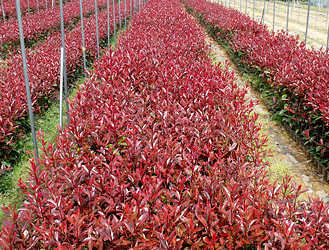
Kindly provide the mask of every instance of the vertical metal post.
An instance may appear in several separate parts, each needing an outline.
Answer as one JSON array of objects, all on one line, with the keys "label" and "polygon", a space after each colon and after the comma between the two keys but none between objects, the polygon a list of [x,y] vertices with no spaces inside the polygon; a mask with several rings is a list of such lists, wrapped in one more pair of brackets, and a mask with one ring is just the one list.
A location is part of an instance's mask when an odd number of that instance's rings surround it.
[{"label": "vertical metal post", "polygon": [[37,13],[39,13],[39,1],[37,0]]},{"label": "vertical metal post", "polygon": [[247,14],[247,10],[248,2],[247,1],[249,0],[246,0],[246,4],[245,8],[246,6],[245,13],[246,14]]},{"label": "vertical metal post", "polygon": [[305,45],[306,47],[308,32],[309,21],[310,15],[310,9],[311,5],[310,0],[308,0],[308,6],[307,21],[306,26],[305,41]]},{"label": "vertical metal post", "polygon": [[30,11],[29,0],[27,0],[28,6],[28,15],[30,15]]},{"label": "vertical metal post", "polygon": [[242,12],[242,0],[240,0],[240,12]]},{"label": "vertical metal post", "polygon": [[[67,112],[69,111],[68,96],[67,76],[66,59],[65,41],[64,36],[65,36],[64,31],[64,25],[63,8],[63,0],[60,0],[60,10],[61,28],[61,42],[63,50],[63,57],[64,69],[63,67],[64,81],[65,96],[66,104],[66,110]],[[69,116],[67,113],[67,116],[67,117],[69,121]]]},{"label": "vertical metal post", "polygon": [[63,77],[64,59],[64,49],[65,48],[61,47],[61,51],[60,66],[60,115],[59,119],[60,127],[61,131],[63,128],[63,117],[62,119],[63,113]]},{"label": "vertical metal post", "polygon": [[97,58],[99,58],[99,36],[98,21],[98,11],[97,0],[95,0],[95,14],[96,28],[96,32],[97,48]]},{"label": "vertical metal post", "polygon": [[275,28],[275,9],[276,5],[275,7],[275,1],[277,0],[274,0],[273,5],[273,32]]},{"label": "vertical metal post", "polygon": [[132,3],[133,0],[130,0],[130,18],[132,18],[132,14],[133,10]]},{"label": "vertical metal post", "polygon": [[266,1],[264,0],[263,14],[262,15],[263,25],[265,22],[265,11],[266,5]]},{"label": "vertical metal post", "polygon": [[255,0],[253,0],[253,18],[254,20],[254,16],[255,4]]},{"label": "vertical metal post", "polygon": [[316,0],[316,14],[315,27],[316,29],[317,25],[318,13],[318,3]]},{"label": "vertical metal post", "polygon": [[327,39],[327,43],[326,48],[328,52],[329,42],[329,26],[328,28],[328,32]]},{"label": "vertical metal post", "polygon": [[47,10],[47,0],[45,0],[45,6]]},{"label": "vertical metal post", "polygon": [[115,14],[115,0],[112,1],[113,5],[113,25],[114,25],[113,29],[114,43],[114,48],[116,45],[116,29]]},{"label": "vertical metal post", "polygon": [[5,18],[5,13],[4,9],[3,0],[1,0],[1,4],[3,17],[4,23],[6,21]]},{"label": "vertical metal post", "polygon": [[109,13],[109,0],[107,0],[107,36],[108,44],[108,48],[110,48],[110,28]]},{"label": "vertical metal post", "polygon": [[121,0],[118,0],[119,15],[119,28],[121,31],[121,8],[120,4]]},{"label": "vertical metal post", "polygon": [[236,4],[235,0],[234,1],[234,10],[236,8]]},{"label": "vertical metal post", "polygon": [[[84,30],[83,15],[82,4],[82,0],[80,0],[80,14],[81,24],[82,40],[82,45],[83,59],[84,67],[84,71],[86,71],[86,55],[85,51],[86,51],[85,45]],[[85,77],[87,76],[85,72]]]},{"label": "vertical metal post", "polygon": [[289,10],[290,4],[290,0],[286,0],[288,1],[287,15],[287,20],[286,31],[288,32],[289,16],[289,12],[290,8]]},{"label": "vertical metal post", "polygon": [[327,0],[326,9],[326,29],[328,29],[328,14],[329,6],[328,8],[329,2],[329,0]]},{"label": "vertical metal post", "polygon": [[298,9],[298,24],[300,21],[300,9],[301,9],[299,5],[300,4],[298,1],[297,5]]},{"label": "vertical metal post", "polygon": [[127,27],[127,9],[126,0],[124,0],[125,10],[125,30]]},{"label": "vertical metal post", "polygon": [[35,130],[34,119],[32,104],[31,97],[29,81],[28,74],[27,64],[26,59],[25,48],[23,31],[21,15],[21,11],[20,4],[19,0],[15,0],[16,6],[17,17],[19,26],[20,43],[22,56],[23,64],[24,75],[25,83],[27,98],[29,114],[30,121],[31,125],[32,139],[33,141],[35,158],[37,159],[39,158],[38,149]]}]

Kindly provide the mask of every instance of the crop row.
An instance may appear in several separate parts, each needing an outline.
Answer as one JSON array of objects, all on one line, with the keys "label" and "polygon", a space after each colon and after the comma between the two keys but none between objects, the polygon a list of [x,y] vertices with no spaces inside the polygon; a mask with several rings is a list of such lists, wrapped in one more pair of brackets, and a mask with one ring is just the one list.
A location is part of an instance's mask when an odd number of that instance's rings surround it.
[{"label": "crop row", "polygon": [[[0,93],[0,133],[1,157],[8,155],[9,145],[14,143],[13,138],[18,137],[20,129],[19,125],[19,121],[27,112],[26,92],[24,88],[24,78],[21,53],[10,57],[6,62],[6,66],[0,68],[0,81],[2,89]],[[38,100],[49,97],[58,88],[59,82],[60,61],[61,41],[61,33],[58,31],[47,38],[45,42],[33,49],[28,49],[26,53],[32,100],[36,112],[41,107],[42,103],[38,104]],[[79,24],[72,30],[66,30],[65,37],[66,62],[68,74],[73,74],[81,62],[82,52],[81,24]],[[96,29],[95,14],[90,17],[84,19],[85,46],[87,56],[94,56],[96,52],[97,46]],[[104,11],[99,13],[99,36],[105,38],[107,33],[107,13]],[[113,31],[113,11],[111,6],[109,15],[110,19],[110,32]],[[116,3],[116,21],[119,22],[119,13],[118,6]],[[122,21],[124,17],[124,7],[121,6]],[[129,15],[129,9],[127,9],[127,15]]]},{"label": "crop row", "polygon": [[[52,1],[48,0],[20,0],[21,9],[22,13],[28,15],[28,11],[30,10],[30,13],[37,13],[37,12],[48,8],[52,6]],[[0,6],[0,23],[3,23],[4,19],[3,18],[3,12],[4,10],[5,16],[5,21],[14,18],[16,18],[16,7],[15,0],[6,1],[4,0],[3,3],[3,10],[1,5]],[[58,1],[54,1],[54,4],[56,5],[60,2]]]},{"label": "crop row", "polygon": [[70,104],[70,122],[57,138],[55,145],[42,142],[44,153],[37,165],[32,159],[30,178],[27,183],[20,182],[20,186],[28,198],[17,214],[13,208],[4,208],[5,212],[9,217],[2,228],[0,244],[4,249],[52,248],[63,249],[89,248],[110,249],[235,249],[243,248],[270,249],[325,249],[328,245],[329,222],[328,208],[322,201],[311,198],[311,203],[296,201],[301,189],[290,184],[288,177],[280,184],[271,185],[266,177],[263,158],[267,154],[262,148],[265,141],[259,134],[260,127],[256,123],[257,115],[251,114],[255,103],[245,98],[246,91],[238,88],[230,71],[223,71],[209,60],[209,47],[204,43],[205,33],[186,12],[178,0],[150,0],[131,22],[131,27],[120,38],[120,42],[114,51],[110,50],[96,63],[95,67]]},{"label": "crop row", "polygon": [[[60,25],[60,9],[59,5],[54,7],[46,10],[41,11],[38,13],[28,16],[27,15],[22,18],[22,23],[25,41],[32,39],[38,40],[38,37],[42,34],[52,29],[57,29]],[[19,30],[17,18],[13,20],[5,22],[0,25],[0,46],[3,46],[0,51],[4,52],[3,49],[9,49],[3,45],[8,44],[19,44]],[[79,1],[75,1],[65,4],[63,7],[63,16],[64,24],[67,25],[74,21],[74,17],[78,17],[80,14],[80,5]],[[95,10],[95,0],[84,0],[83,3],[83,16]],[[98,7],[106,7],[106,0],[97,0]]]},{"label": "crop row", "polygon": [[270,31],[267,27],[236,10],[230,9],[218,4],[206,1],[186,0],[187,5],[202,17],[216,38],[227,41],[231,44],[231,48],[243,63],[259,74],[265,81],[258,87],[270,92],[269,100],[273,108],[282,119],[286,123],[308,144],[313,148],[309,149],[317,159],[329,169],[329,55],[326,51],[306,48],[305,43],[283,31],[277,32]]}]

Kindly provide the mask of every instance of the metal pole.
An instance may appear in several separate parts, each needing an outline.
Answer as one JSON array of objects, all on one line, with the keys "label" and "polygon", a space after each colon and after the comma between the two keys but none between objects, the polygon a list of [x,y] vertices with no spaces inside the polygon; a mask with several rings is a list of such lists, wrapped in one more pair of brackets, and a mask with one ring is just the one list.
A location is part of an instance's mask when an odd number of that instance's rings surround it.
[{"label": "metal pole", "polygon": [[113,5],[113,25],[114,25],[113,30],[114,34],[113,32],[114,40],[114,48],[116,45],[116,29],[115,14],[115,0],[112,1]]},{"label": "metal pole", "polygon": [[61,131],[63,128],[63,118],[62,120],[63,112],[63,77],[64,57],[64,49],[65,48],[61,47],[61,51],[60,68],[60,115],[59,119],[60,127]]},{"label": "metal pole", "polygon": [[118,0],[119,16],[119,28],[121,31],[121,9],[120,2],[122,1]]},{"label": "metal pole", "polygon": [[[63,57],[64,69],[63,67],[64,81],[65,96],[66,104],[66,111],[70,110],[69,109],[68,98],[68,94],[67,77],[66,59],[65,41],[64,36],[65,36],[64,29],[64,25],[63,8],[63,0],[60,0],[60,9],[61,27],[61,42],[63,50]],[[69,121],[69,116],[67,112],[67,118]]]},{"label": "metal pole", "polygon": [[288,32],[289,16],[289,12],[290,8],[289,10],[290,4],[290,0],[286,0],[288,1],[287,15],[287,20],[286,31]]},{"label": "metal pole", "polygon": [[306,26],[305,41],[305,45],[306,47],[308,32],[309,21],[310,15],[310,9],[311,5],[310,7],[311,3],[310,5],[310,0],[308,0],[308,6],[307,21]]},{"label": "metal pole", "polygon": [[255,0],[253,0],[253,18],[254,20],[254,16],[255,4]]},{"label": "metal pole", "polygon": [[5,21],[5,13],[4,9],[3,0],[1,0],[2,11],[3,17],[4,23]]},{"label": "metal pole", "polygon": [[47,0],[45,0],[45,6],[47,10]]},{"label": "metal pole", "polygon": [[263,25],[265,22],[265,11],[266,5],[266,1],[264,0],[263,14],[262,20],[263,18]]},{"label": "metal pole", "polygon": [[328,28],[328,11],[329,7],[328,9],[329,1],[329,0],[327,0],[326,11],[327,9],[326,16],[326,28]]},{"label": "metal pole", "polygon": [[134,0],[130,0],[130,18],[132,18],[132,1]]},{"label": "metal pole", "polygon": [[274,0],[273,5],[273,32],[275,28],[275,5],[276,1],[275,3],[276,0]]},{"label": "metal pole", "polygon": [[298,9],[298,24],[300,21],[300,9],[301,9],[299,5],[300,4],[298,1],[297,5]]},{"label": "metal pole", "polygon": [[39,1],[37,0],[37,11],[39,14]]},{"label": "metal pole", "polygon": [[316,16],[315,25],[315,29],[317,27],[317,23],[318,13],[318,2],[316,2]]},{"label": "metal pole", "polygon": [[236,4],[235,0],[234,1],[234,10],[236,8]]},{"label": "metal pole", "polygon": [[245,14],[247,14],[247,5],[248,1],[247,3],[248,0],[246,0],[246,7]]},{"label": "metal pole", "polygon": [[[84,69],[86,72],[86,56],[85,49],[86,51],[85,44],[84,31],[83,18],[82,1],[83,0],[80,0],[80,12],[81,24],[82,40],[82,47],[83,57]],[[85,77],[87,76],[85,72]]]},{"label": "metal pole", "polygon": [[22,56],[24,75],[25,83],[27,98],[29,114],[30,119],[32,136],[34,148],[35,158],[38,159],[39,157],[38,153],[38,149],[35,130],[34,122],[34,118],[32,105],[30,89],[28,74],[26,59],[25,48],[23,31],[21,15],[21,11],[20,4],[19,0],[15,0],[16,6],[17,17],[19,26],[20,43]]},{"label": "metal pole", "polygon": [[329,40],[329,27],[328,30],[328,34],[327,39],[327,43],[326,48],[328,52]]},{"label": "metal pole", "polygon": [[29,4],[29,0],[27,1],[28,5],[28,15],[30,15],[30,9]]},{"label": "metal pole", "polygon": [[240,12],[242,12],[242,0],[240,0]]},{"label": "metal pole", "polygon": [[127,27],[127,11],[126,0],[124,0],[125,10],[125,30]]},{"label": "metal pole", "polygon": [[98,21],[98,13],[97,0],[95,0],[95,15],[96,27],[96,31],[97,47],[97,58],[99,58],[99,36]]},{"label": "metal pole", "polygon": [[110,46],[110,29],[109,14],[109,0],[107,0],[107,35],[108,45],[108,49]]}]

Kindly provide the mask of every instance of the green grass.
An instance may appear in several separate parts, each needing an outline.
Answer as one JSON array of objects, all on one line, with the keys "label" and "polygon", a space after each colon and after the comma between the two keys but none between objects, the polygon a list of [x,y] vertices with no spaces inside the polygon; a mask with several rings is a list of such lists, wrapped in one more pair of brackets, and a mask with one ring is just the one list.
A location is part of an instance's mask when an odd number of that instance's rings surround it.
[{"label": "green grass", "polygon": [[[32,135],[33,134],[29,133],[19,142],[22,146],[21,151],[21,160],[13,166],[13,170],[0,178],[0,188],[2,192],[0,192],[0,206],[6,206],[10,205],[12,206],[16,203],[18,203],[18,207],[22,204],[25,198],[23,194],[20,193],[20,189],[17,184],[20,179],[25,180],[28,176],[29,160],[32,156],[26,152],[33,152],[34,150],[32,139]],[[35,126],[37,130],[41,130],[44,134],[44,140],[50,143],[54,143],[55,139],[58,135],[59,117],[59,100],[54,100],[52,105],[48,109],[47,111],[41,114],[35,116]],[[0,221],[6,217],[1,210],[0,213]],[[63,118],[64,123],[66,123],[66,114]],[[75,90],[70,96],[72,98],[75,94]],[[39,154],[41,145],[38,142]],[[64,103],[63,108],[64,113],[66,108]]]}]

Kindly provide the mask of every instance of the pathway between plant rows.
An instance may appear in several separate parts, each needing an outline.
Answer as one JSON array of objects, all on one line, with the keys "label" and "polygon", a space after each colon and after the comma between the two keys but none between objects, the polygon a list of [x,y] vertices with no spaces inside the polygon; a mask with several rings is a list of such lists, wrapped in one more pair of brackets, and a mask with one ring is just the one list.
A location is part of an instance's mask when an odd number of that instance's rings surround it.
[{"label": "pathway between plant rows", "polygon": [[[313,164],[310,159],[307,158],[302,149],[288,134],[280,125],[272,120],[270,114],[264,105],[260,101],[254,110],[259,116],[259,121],[263,126],[261,133],[269,138],[267,145],[271,148],[273,157],[268,158],[271,163],[271,170],[269,170],[270,177],[273,181],[277,177],[282,178],[287,174],[291,176],[293,182],[299,185],[301,184],[303,190],[309,190],[305,193],[301,194],[300,199],[303,200],[308,200],[308,194],[317,197],[323,198],[324,202],[329,203],[329,183],[323,180],[322,176],[316,173],[314,169],[312,168]],[[207,37],[206,41],[211,47],[212,55],[215,61],[219,61],[224,65],[228,65],[229,70],[233,70],[239,86],[245,88],[247,84],[247,81],[245,76],[241,74],[230,58],[230,57],[222,47],[211,38]],[[250,88],[246,97],[256,100],[260,100],[259,95]]]}]

